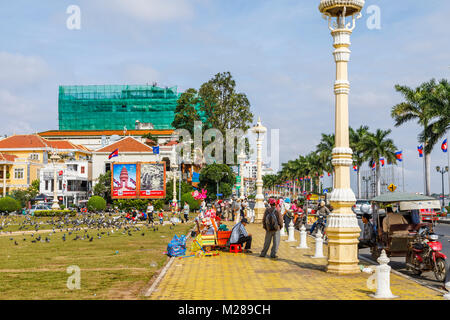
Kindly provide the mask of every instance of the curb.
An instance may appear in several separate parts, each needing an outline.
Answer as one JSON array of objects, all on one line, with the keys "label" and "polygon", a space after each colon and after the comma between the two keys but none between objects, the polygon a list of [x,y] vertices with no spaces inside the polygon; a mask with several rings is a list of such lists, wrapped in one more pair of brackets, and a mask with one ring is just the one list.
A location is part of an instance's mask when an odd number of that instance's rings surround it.
[{"label": "curb", "polygon": [[[391,268],[391,272],[408,280],[410,280],[415,282],[420,285],[438,292],[442,294],[447,294],[447,292],[441,289],[435,288],[425,283],[424,283],[417,279],[411,277],[405,274]],[[358,254],[358,259],[362,260],[366,262],[374,265],[378,265],[378,263],[377,262],[370,259],[362,256]],[[310,237],[314,239],[315,239],[312,235],[307,235]]]},{"label": "curb", "polygon": [[[149,289],[148,289],[144,295],[145,297],[149,297],[155,291],[157,286],[158,286],[162,279],[165,275],[172,264],[176,257],[171,257],[164,267],[162,271],[160,273],[157,278],[153,283]],[[192,231],[195,229],[195,225],[188,233],[188,237],[187,235],[186,240],[187,242],[190,238],[191,232]]]},{"label": "curb", "polygon": [[450,224],[450,219],[446,220],[441,220],[437,221],[438,224],[442,224],[440,223],[445,224]]}]

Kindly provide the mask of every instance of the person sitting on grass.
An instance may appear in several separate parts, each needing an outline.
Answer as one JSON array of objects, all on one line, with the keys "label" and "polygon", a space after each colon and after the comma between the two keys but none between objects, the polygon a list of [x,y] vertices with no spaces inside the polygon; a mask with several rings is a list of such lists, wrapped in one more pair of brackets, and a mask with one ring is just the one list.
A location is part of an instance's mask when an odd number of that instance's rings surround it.
[{"label": "person sitting on grass", "polygon": [[248,221],[246,218],[242,218],[240,222],[239,222],[233,227],[229,242],[231,244],[238,244],[243,245],[245,242],[245,247],[243,251],[245,253],[252,253],[251,248],[252,239],[252,235],[247,232],[245,228],[248,223]]}]

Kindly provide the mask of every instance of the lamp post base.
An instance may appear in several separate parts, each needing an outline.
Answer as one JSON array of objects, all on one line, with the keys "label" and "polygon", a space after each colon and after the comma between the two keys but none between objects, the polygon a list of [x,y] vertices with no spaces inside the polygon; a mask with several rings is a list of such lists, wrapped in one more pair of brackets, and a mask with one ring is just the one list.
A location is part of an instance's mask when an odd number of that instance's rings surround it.
[{"label": "lamp post base", "polygon": [[51,206],[52,210],[60,210],[60,207],[58,202],[56,201],[54,201],[52,207]]},{"label": "lamp post base", "polygon": [[327,272],[337,274],[339,275],[360,273],[358,254],[358,245],[359,241],[358,239],[361,229],[359,228],[327,228],[326,233],[328,237],[328,261]]}]

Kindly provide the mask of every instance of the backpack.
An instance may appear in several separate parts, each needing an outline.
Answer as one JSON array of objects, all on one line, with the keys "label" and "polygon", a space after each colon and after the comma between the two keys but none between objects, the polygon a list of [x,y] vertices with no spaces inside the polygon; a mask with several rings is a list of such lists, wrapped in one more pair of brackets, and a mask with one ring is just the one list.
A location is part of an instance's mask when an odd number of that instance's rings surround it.
[{"label": "backpack", "polygon": [[277,231],[278,221],[278,220],[275,213],[276,209],[273,209],[269,212],[268,212],[265,219],[267,231]]}]

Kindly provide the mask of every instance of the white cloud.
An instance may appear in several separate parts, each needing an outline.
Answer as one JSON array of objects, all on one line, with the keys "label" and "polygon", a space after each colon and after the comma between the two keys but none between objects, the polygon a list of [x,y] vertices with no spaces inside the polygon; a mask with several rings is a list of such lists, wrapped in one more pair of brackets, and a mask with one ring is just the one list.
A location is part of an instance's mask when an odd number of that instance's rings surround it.
[{"label": "white cloud", "polygon": [[193,9],[190,3],[186,0],[169,0],[171,1],[163,0],[109,0],[104,2],[104,7],[139,20],[150,22],[158,22],[175,21],[182,19],[191,18],[193,15]]},{"label": "white cloud", "polygon": [[4,88],[11,88],[24,87],[38,83],[50,74],[50,69],[47,64],[42,58],[33,56],[26,56],[19,54],[14,54],[6,52],[0,52],[0,85]]},{"label": "white cloud", "polygon": [[132,64],[134,65],[129,65],[125,67],[124,72],[124,81],[128,83],[145,84],[143,83],[152,84],[156,82],[159,84],[163,82],[163,80],[159,72],[152,68],[144,65]]}]

